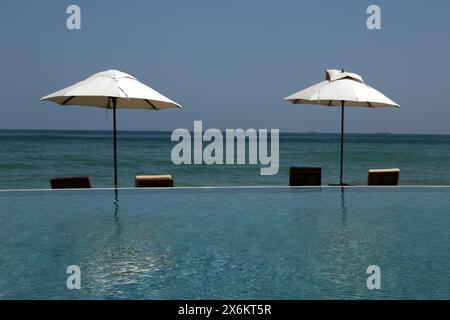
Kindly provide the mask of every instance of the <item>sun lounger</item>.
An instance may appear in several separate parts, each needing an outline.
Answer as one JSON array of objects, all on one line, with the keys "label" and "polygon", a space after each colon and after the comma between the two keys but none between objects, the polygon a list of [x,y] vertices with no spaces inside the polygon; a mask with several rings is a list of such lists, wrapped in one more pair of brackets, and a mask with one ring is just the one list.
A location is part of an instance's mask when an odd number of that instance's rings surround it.
[{"label": "sun lounger", "polygon": [[392,168],[394,169],[372,169],[368,171],[368,185],[371,186],[381,186],[398,185],[400,172],[400,169],[396,168]]},{"label": "sun lounger", "polygon": [[135,186],[138,187],[173,187],[174,183],[173,179],[171,175],[141,175],[135,177]]},{"label": "sun lounger", "polygon": [[50,179],[51,188],[54,189],[62,189],[83,188],[91,188],[90,178],[87,176],[80,176],[78,177],[72,177],[54,178]]},{"label": "sun lounger", "polygon": [[290,167],[289,172],[289,186],[321,186],[321,167]]}]

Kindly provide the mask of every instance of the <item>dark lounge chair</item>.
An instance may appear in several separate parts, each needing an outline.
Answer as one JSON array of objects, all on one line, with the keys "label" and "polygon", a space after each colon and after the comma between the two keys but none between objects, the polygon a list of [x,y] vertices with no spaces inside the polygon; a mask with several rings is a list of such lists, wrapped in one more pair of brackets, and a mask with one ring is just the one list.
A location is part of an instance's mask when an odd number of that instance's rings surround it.
[{"label": "dark lounge chair", "polygon": [[91,188],[90,178],[87,176],[80,176],[76,177],[72,177],[54,178],[50,179],[51,188],[54,189],[66,189]]},{"label": "dark lounge chair", "polygon": [[289,172],[289,186],[321,186],[321,167],[290,167]]},{"label": "dark lounge chair", "polygon": [[173,187],[174,185],[174,181],[171,175],[141,175],[135,177],[135,186],[139,188],[140,187],[148,188],[151,187]]},{"label": "dark lounge chair", "polygon": [[391,186],[398,185],[400,172],[400,169],[396,168],[392,168],[394,169],[372,169],[368,171],[368,185],[371,186]]}]

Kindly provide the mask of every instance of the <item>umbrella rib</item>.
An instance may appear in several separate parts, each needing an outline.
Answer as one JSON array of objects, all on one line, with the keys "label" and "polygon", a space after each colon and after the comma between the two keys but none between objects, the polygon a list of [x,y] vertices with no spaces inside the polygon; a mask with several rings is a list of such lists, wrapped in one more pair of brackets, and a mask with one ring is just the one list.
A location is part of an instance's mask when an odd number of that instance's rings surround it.
[{"label": "umbrella rib", "polygon": [[75,97],[76,96],[72,96],[68,98],[62,102],[62,105],[64,105]]},{"label": "umbrella rib", "polygon": [[154,105],[153,103],[152,103],[147,99],[144,100],[154,109],[157,110],[157,109]]},{"label": "umbrella rib", "polygon": [[129,98],[125,91],[119,87],[118,88],[119,90],[123,92],[126,97]]}]

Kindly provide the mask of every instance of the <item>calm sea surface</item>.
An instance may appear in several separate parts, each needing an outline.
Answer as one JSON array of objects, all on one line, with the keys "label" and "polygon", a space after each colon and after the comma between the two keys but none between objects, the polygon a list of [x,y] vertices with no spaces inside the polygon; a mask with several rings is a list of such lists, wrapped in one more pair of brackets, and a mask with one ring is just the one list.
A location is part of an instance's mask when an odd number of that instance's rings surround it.
[{"label": "calm sea surface", "polygon": [[[323,184],[338,182],[339,158],[339,134],[280,134],[280,163],[279,174],[272,176],[260,176],[260,165],[174,165],[171,160],[171,151],[176,142],[170,142],[170,132],[119,132],[118,138],[119,184],[122,187],[134,186],[134,176],[142,174],[170,174],[174,177],[176,186],[282,185],[288,185],[288,167],[293,166],[322,166]],[[48,188],[50,177],[81,175],[90,175],[94,187],[111,187],[113,182],[113,160],[112,136],[111,132],[67,131],[34,131],[0,130],[0,189],[25,188]],[[400,183],[407,185],[450,185],[450,135],[347,134],[346,138],[345,153],[345,179],[347,183],[361,185],[367,184],[367,170],[371,168],[386,168],[397,167],[401,169]]]}]

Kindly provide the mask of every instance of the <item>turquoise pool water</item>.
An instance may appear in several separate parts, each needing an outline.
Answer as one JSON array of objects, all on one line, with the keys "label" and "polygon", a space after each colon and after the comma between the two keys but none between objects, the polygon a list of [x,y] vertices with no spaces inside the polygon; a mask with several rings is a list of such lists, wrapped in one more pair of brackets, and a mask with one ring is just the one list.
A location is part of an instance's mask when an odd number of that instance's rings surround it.
[{"label": "turquoise pool water", "polygon": [[[254,188],[119,190],[118,207],[111,190],[7,192],[0,193],[0,298],[55,299],[119,299],[126,298],[149,299],[329,299],[395,299],[450,298],[450,188],[326,188]],[[381,290],[367,290],[366,267],[377,264],[381,269]],[[81,267],[81,290],[68,290],[66,269],[70,264]]]}]

